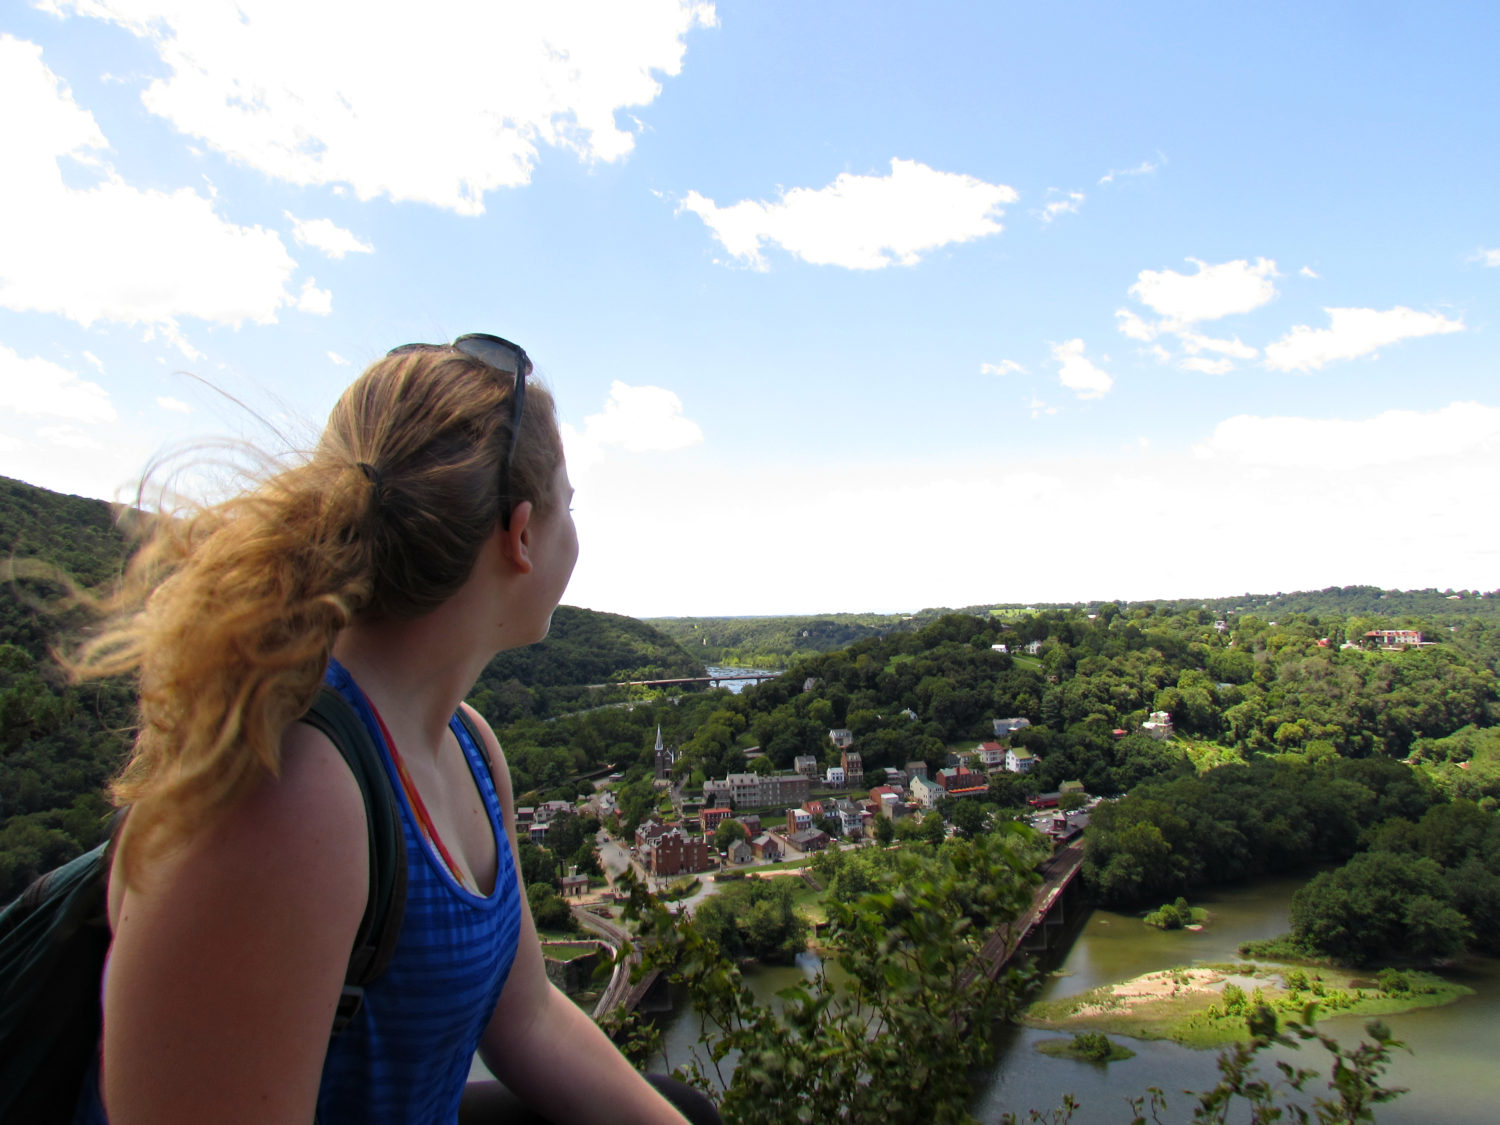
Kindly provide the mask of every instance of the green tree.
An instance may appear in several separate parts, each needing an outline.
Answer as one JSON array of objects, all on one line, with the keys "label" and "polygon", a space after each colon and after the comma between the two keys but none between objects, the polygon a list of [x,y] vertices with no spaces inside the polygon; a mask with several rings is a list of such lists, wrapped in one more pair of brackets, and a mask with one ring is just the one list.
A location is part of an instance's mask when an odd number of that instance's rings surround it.
[{"label": "green tree", "polygon": [[714,831],[714,846],[719,852],[724,852],[737,840],[747,839],[748,834],[744,826],[740,821],[732,819],[725,819],[718,824]]},{"label": "green tree", "polygon": [[[958,1123],[965,1121],[970,1069],[988,1058],[996,1019],[1010,1009],[1014,996],[1008,981],[992,982],[982,973],[970,981],[967,971],[990,929],[1013,917],[1030,901],[1040,846],[1032,832],[1021,828],[934,848],[918,845],[891,854],[894,866],[882,889],[847,903],[830,903],[830,939],[843,983],[835,985],[827,972],[783,994],[779,1012],[758,1004],[717,945],[724,927],[679,926],[660,909],[647,918],[657,957],[670,961],[704,1021],[704,1039],[692,1068],[701,1076],[716,1070],[725,1120],[743,1125],[775,1125],[796,1120]],[[739,1055],[731,1076],[721,1067],[733,1051]],[[646,896],[635,894],[631,910],[647,909]]]},{"label": "green tree", "polygon": [[1449,890],[1439,866],[1431,859],[1406,857],[1386,851],[1360,854],[1343,867],[1317,876],[1294,896],[1290,913],[1293,934],[1301,941],[1336,958],[1361,965],[1392,956],[1445,957],[1461,951],[1472,934],[1467,920],[1449,904]]},{"label": "green tree", "polygon": [[549,885],[538,883],[527,887],[528,903],[537,929],[559,931],[570,931],[576,928],[570,909],[566,901]]},{"label": "green tree", "polygon": [[957,802],[952,812],[952,821],[956,831],[965,838],[977,836],[988,829],[990,821],[990,808],[975,798],[969,798]]}]

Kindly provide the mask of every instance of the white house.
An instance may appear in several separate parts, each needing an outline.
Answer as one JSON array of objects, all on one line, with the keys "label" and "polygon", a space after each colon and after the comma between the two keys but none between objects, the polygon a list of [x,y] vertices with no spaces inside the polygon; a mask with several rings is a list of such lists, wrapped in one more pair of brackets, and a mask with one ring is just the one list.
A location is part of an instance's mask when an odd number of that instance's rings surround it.
[{"label": "white house", "polygon": [[1036,765],[1037,759],[1033,753],[1026,749],[1013,747],[1007,749],[1005,755],[1005,769],[1010,772],[1023,774],[1028,772]]},{"label": "white house", "polygon": [[1006,748],[997,742],[991,741],[986,741],[979,744],[977,751],[979,763],[987,770],[1002,767],[1006,759]]},{"label": "white house", "polygon": [[1170,714],[1163,711],[1151,712],[1148,721],[1142,724],[1142,731],[1151,737],[1161,740],[1173,737],[1173,726]]},{"label": "white house", "polygon": [[923,808],[932,808],[944,793],[943,787],[935,782],[929,780],[924,776],[920,776],[910,779],[908,791],[913,803]]}]

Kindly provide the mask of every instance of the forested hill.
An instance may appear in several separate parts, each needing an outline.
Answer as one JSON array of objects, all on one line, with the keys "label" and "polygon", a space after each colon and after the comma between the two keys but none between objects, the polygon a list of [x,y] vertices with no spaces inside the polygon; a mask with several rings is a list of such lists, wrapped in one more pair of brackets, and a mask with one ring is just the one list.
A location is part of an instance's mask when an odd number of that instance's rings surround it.
[{"label": "forested hill", "polygon": [[0,478],[0,563],[5,579],[0,585],[0,902],[6,901],[35,875],[98,841],[107,809],[99,791],[122,759],[128,745],[125,731],[133,720],[133,695],[125,684],[69,686],[49,654],[81,622],[76,614],[52,612],[42,607],[60,594],[56,585],[11,578],[13,560],[39,560],[62,569],[86,586],[102,582],[121,567],[126,542],[105,502],[52,493],[9,478]]},{"label": "forested hill", "polygon": [[[1249,614],[1270,618],[1293,613],[1329,617],[1360,615],[1390,618],[1409,616],[1428,618],[1471,618],[1477,616],[1500,618],[1500,591],[1443,589],[1399,590],[1363,585],[1306,591],[1267,593],[1248,593],[1223,597],[1168,599],[1145,602],[1038,603],[1025,607],[1015,604],[986,607],[998,614],[1029,612],[1035,609],[1099,609],[1109,603],[1123,609],[1143,606],[1179,613],[1204,609],[1220,617]],[[981,612],[985,607],[976,607],[966,612]]]},{"label": "forested hill", "polygon": [[[50,655],[82,624],[78,614],[54,612],[59,586],[9,578],[11,562],[39,560],[57,567],[87,587],[104,582],[120,570],[128,545],[107,504],[0,478],[0,561],[7,579],[0,583],[0,905],[9,900],[34,876],[97,842],[106,808],[99,793],[126,753],[133,716],[133,692],[128,684],[69,686]],[[581,685],[633,679],[703,675],[703,668],[673,641],[635,619],[562,606],[555,615],[551,636],[543,644],[498,657],[476,685],[474,703],[497,724],[522,715],[548,716],[557,708],[606,701],[608,693],[589,693]]]},{"label": "forested hill", "polygon": [[[651,618],[646,621],[708,663],[722,663],[751,666],[785,667],[796,655],[832,651],[869,638],[878,637],[913,621],[913,617],[902,615],[860,614],[836,614],[819,616],[748,617]],[[928,611],[926,618],[937,616],[937,611]]]},{"label": "forested hill", "polygon": [[[1116,612],[1141,609],[1172,614],[1206,611],[1221,619],[1253,614],[1266,621],[1290,614],[1335,619],[1338,625],[1387,628],[1444,626],[1480,616],[1500,620],[1500,591],[1446,590],[1388,590],[1372,586],[1350,586],[1289,593],[1247,594],[1213,598],[1166,599],[1147,602],[993,603],[957,609],[927,608],[911,614],[835,614],[806,616],[647,618],[647,622],[706,662],[784,668],[800,655],[829,652],[893,632],[920,630],[949,613],[1015,619],[1043,611]],[[1379,622],[1364,623],[1353,618],[1380,618]]]},{"label": "forested hill", "polygon": [[505,722],[531,715],[541,716],[595,698],[586,691],[587,685],[626,681],[704,676],[706,668],[677,642],[648,623],[629,617],[561,605],[555,612],[548,637],[541,643],[497,655],[481,676],[470,701],[493,722]]}]

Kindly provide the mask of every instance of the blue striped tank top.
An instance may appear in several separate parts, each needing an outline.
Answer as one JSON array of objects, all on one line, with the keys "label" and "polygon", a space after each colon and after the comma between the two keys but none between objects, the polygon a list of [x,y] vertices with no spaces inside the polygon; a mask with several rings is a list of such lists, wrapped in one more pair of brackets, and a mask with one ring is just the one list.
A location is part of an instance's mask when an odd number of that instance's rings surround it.
[{"label": "blue striped tank top", "polygon": [[[407,897],[400,936],[386,972],[366,989],[361,1010],[327,1050],[317,1106],[318,1125],[450,1125],[455,1120],[473,1056],[507,979],[518,946],[521,910],[513,852],[505,833],[501,806],[482,753],[456,716],[449,722],[467,761],[495,833],[498,872],[493,893],[480,897],[461,886],[423,838],[400,784],[378,724],[363,695],[345,669],[331,661],[325,680],[351,703],[379,748],[400,808],[407,858]],[[107,1125],[95,1066],[89,1069],[73,1125]]]},{"label": "blue striped tank top", "polygon": [[423,837],[400,784],[377,722],[363,695],[344,668],[331,661],[326,681],[352,704],[379,747],[400,806],[407,854],[408,886],[403,926],[388,970],[366,990],[363,1006],[349,1026],[329,1045],[318,1102],[319,1125],[451,1123],[455,1119],[473,1054],[505,983],[517,949],[521,919],[519,894],[511,846],[505,835],[499,801],[480,747],[475,746],[456,716],[450,725],[462,748],[494,829],[498,862],[494,893],[479,897],[462,887]]}]

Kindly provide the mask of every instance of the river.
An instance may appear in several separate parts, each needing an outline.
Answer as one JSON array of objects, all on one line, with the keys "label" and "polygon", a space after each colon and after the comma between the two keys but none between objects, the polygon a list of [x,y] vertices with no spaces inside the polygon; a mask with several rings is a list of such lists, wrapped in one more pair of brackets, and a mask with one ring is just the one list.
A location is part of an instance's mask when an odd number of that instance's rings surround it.
[{"label": "river", "polygon": [[[1500,1117],[1500,1073],[1495,1066],[1496,1029],[1500,1027],[1500,960],[1471,957],[1446,973],[1475,989],[1475,994],[1446,1007],[1384,1017],[1396,1037],[1406,1043],[1411,1053],[1398,1052],[1386,1080],[1411,1092],[1375,1111],[1381,1125],[1489,1125]],[[1131,1119],[1124,1097],[1141,1095],[1149,1085],[1169,1093],[1168,1123],[1189,1120],[1191,1106],[1179,1090],[1205,1090],[1217,1083],[1216,1052],[1191,1050],[1172,1043],[1121,1039],[1137,1053],[1135,1058],[1102,1066],[1041,1055],[1035,1043],[1059,1034],[1009,1025],[999,1030],[997,1062],[979,1079],[971,1111],[983,1122],[997,1122],[1003,1112],[1054,1108],[1069,1091],[1082,1103],[1072,1125],[1121,1125]],[[1211,923],[1201,932],[1154,930],[1135,916],[1094,909],[1070,928],[1071,942],[1051,956],[1050,972],[1038,995],[1055,998],[1193,961],[1238,960],[1238,943],[1286,932],[1289,902],[1301,879],[1266,879],[1244,887],[1229,888],[1193,900],[1211,911]],[[699,1038],[693,1013],[681,1009],[663,1023],[664,1043],[672,1066],[684,1061]],[[815,969],[816,961],[809,956],[797,967],[760,969],[746,976],[751,988],[764,1000]],[[1318,1047],[1276,1053],[1276,1057],[1326,1073],[1329,1056]],[[1347,1017],[1319,1024],[1348,1047],[1359,1038],[1364,1021]]]},{"label": "river", "polygon": [[[706,671],[709,676],[748,674],[773,676],[780,674],[780,670],[769,670],[760,668],[737,666],[725,666],[713,665],[706,667]],[[753,680],[731,680],[721,685],[734,694],[738,694],[751,684],[758,682]]]}]

